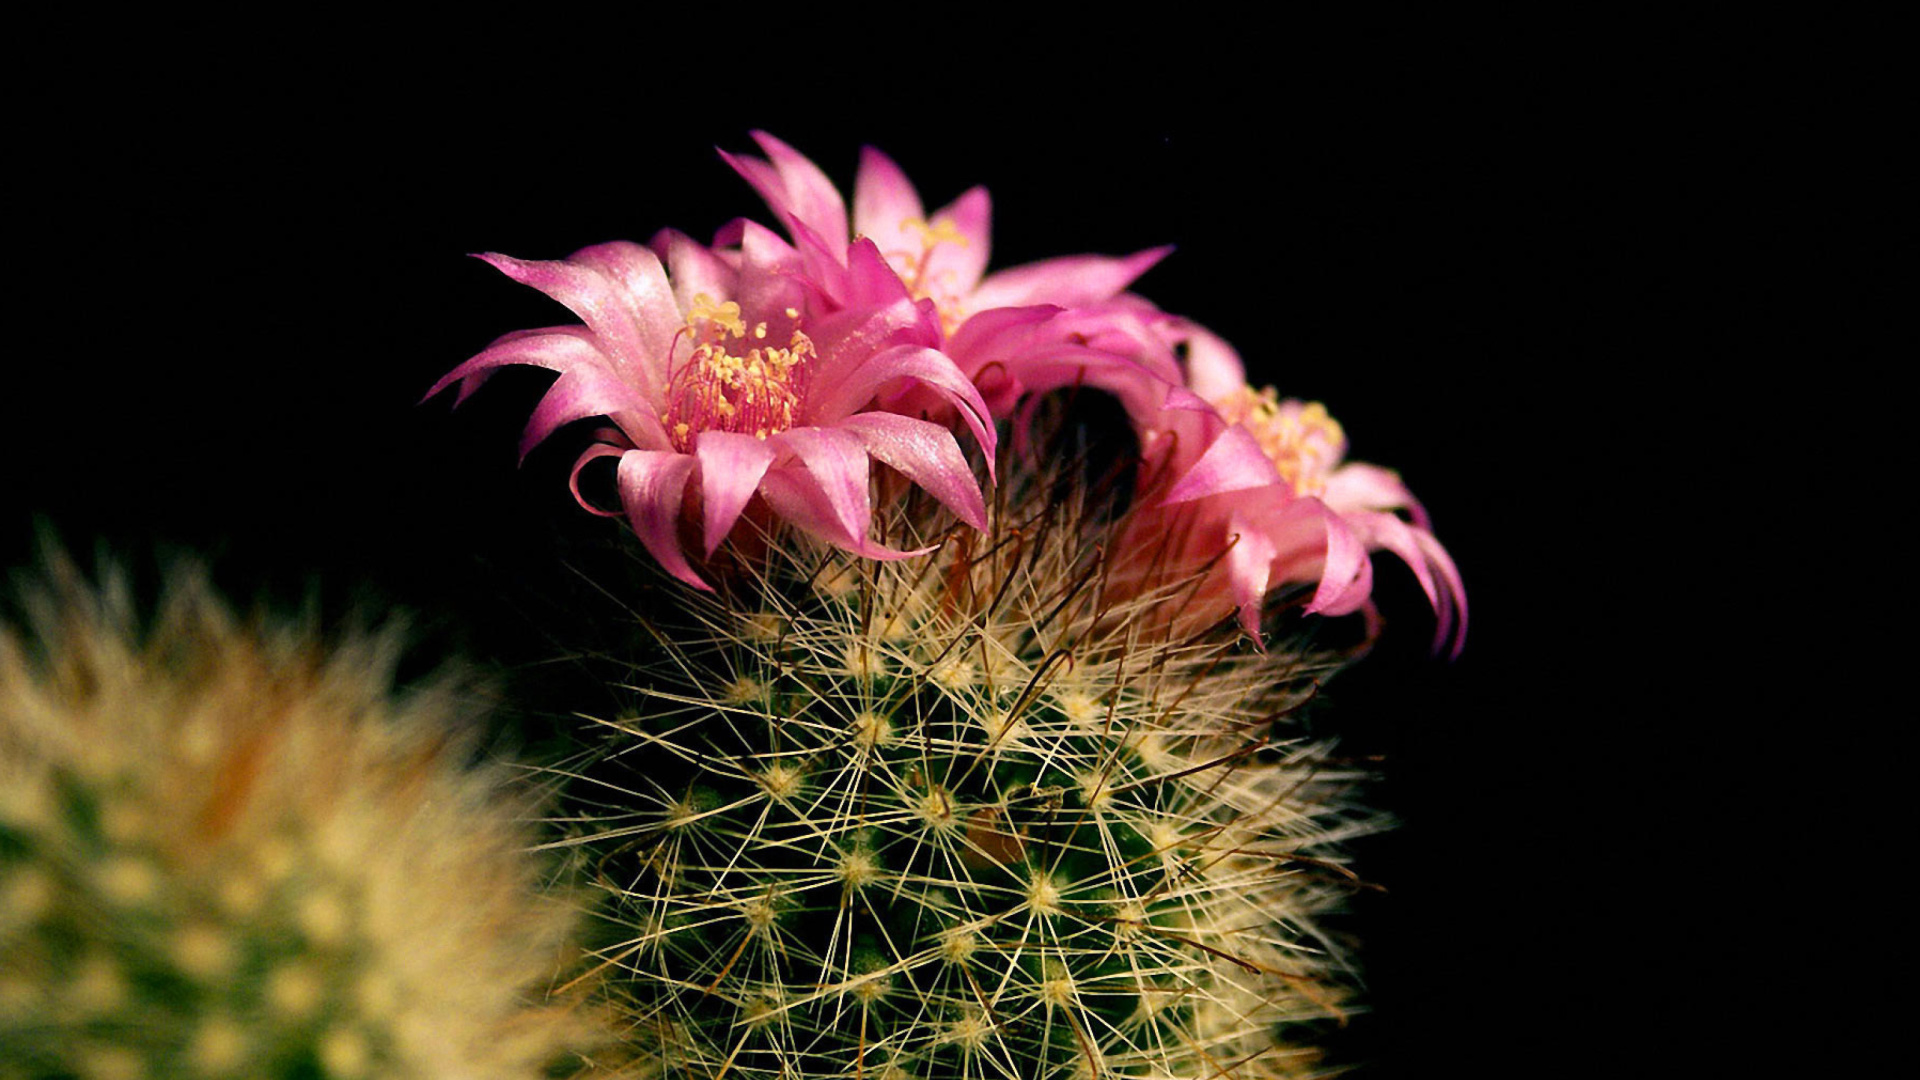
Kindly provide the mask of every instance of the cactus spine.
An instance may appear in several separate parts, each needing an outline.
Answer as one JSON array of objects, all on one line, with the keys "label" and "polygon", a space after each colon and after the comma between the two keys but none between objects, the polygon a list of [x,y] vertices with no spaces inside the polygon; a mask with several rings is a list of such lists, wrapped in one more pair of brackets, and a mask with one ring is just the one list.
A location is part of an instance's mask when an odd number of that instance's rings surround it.
[{"label": "cactus spine", "polygon": [[1277,1077],[1317,1074],[1307,1030],[1341,1014],[1341,959],[1314,921],[1353,886],[1336,844],[1378,824],[1343,795],[1354,778],[1296,730],[1292,715],[1333,662],[1295,648],[1260,654],[1226,632],[1173,641],[1165,612],[1179,601],[1179,585],[1114,606],[1104,602],[1097,514],[1050,502],[1038,484],[999,513],[992,532],[932,534],[911,509],[896,517],[894,542],[941,541],[932,558],[891,563],[859,561],[804,545],[782,544],[754,584],[704,608],[699,632],[655,627],[662,658],[639,670],[633,714],[609,720],[601,759],[576,771],[576,789],[597,809],[577,840],[594,847],[628,933],[603,959],[618,970],[636,1033],[661,1076],[851,1078]]}]

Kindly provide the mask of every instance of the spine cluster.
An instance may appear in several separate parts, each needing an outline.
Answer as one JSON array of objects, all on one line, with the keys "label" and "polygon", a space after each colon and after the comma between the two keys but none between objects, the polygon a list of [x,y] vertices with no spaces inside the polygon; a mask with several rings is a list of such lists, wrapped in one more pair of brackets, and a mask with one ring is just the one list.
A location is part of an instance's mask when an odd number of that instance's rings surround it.
[{"label": "spine cluster", "polygon": [[[1331,665],[1297,650],[1254,651],[1222,632],[1174,641],[1165,619],[1134,618],[1177,601],[1177,590],[1106,604],[1097,521],[1049,503],[1040,485],[986,534],[956,530],[930,559],[885,564],[789,546],[749,589],[705,608],[700,628],[653,627],[664,656],[639,671],[632,715],[610,719],[600,760],[578,771],[576,786],[599,810],[577,840],[594,848],[626,940],[603,955],[625,994],[633,1032],[659,1076],[940,1078],[1263,1077],[1314,1075],[1311,1028],[1341,1018],[1341,959],[1315,921],[1354,887],[1336,844],[1377,824],[1344,798],[1353,777],[1296,728],[1295,713]],[[895,519],[900,543],[926,543],[910,512]]]}]

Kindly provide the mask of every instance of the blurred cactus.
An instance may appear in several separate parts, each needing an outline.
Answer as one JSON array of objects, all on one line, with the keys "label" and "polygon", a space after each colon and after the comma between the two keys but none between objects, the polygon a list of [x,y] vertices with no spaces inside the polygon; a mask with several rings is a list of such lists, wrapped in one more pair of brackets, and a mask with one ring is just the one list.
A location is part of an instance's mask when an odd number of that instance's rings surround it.
[{"label": "blurred cactus", "polygon": [[64,564],[49,584],[27,594],[25,627],[0,631],[0,1078],[526,1078],[571,1074],[594,1035],[589,1010],[550,990],[573,948],[574,904],[545,890],[548,866],[527,854],[532,805],[498,768],[467,768],[464,742],[451,733],[446,690],[392,695],[393,637],[360,637],[328,652],[303,635],[245,633],[194,578],[172,587],[150,629],[141,629],[122,585],[92,591]]},{"label": "blurred cactus", "polygon": [[742,1078],[1241,1078],[1322,1075],[1312,1029],[1342,1018],[1342,958],[1315,922],[1355,887],[1336,845],[1380,823],[1345,797],[1356,777],[1300,732],[1295,713],[1335,662],[1281,642],[1263,655],[1225,626],[1193,640],[1174,640],[1166,618],[1192,580],[1109,607],[1103,602],[1102,517],[1043,483],[1001,508],[991,531],[934,534],[916,509],[896,510],[890,544],[942,543],[934,557],[885,564],[781,544],[751,585],[704,606],[696,630],[648,621],[663,659],[638,671],[634,714],[611,720],[601,757],[575,771],[575,792],[590,809],[576,842],[594,849],[628,940],[604,954],[632,1013],[631,1028],[659,1075]]}]

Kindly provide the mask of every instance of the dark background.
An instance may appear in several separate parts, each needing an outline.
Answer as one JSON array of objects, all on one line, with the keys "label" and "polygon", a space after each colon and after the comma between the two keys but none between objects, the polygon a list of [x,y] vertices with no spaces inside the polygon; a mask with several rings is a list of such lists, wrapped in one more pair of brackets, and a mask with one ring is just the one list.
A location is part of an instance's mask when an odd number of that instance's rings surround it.
[{"label": "dark background", "polygon": [[[1756,583],[1792,592],[1728,515],[1753,489],[1796,485],[1798,440],[1818,440],[1831,415],[1806,398],[1805,365],[1857,361],[1856,345],[1800,353],[1801,333],[1851,327],[1895,290],[1879,259],[1911,250],[1881,224],[1894,145],[1877,68],[1851,63],[1851,44],[1785,35],[1761,50],[1716,24],[1533,25],[1387,9],[1256,38],[1229,24],[1178,34],[1008,27],[979,41],[887,29],[803,44],[792,26],[571,27],[563,34],[461,25],[417,37],[362,28],[251,29],[183,22],[102,36],[65,26],[31,39],[61,61],[16,88],[11,330],[0,564],[31,565],[37,521],[83,554],[99,547],[148,571],[165,552],[200,552],[231,594],[326,613],[412,611],[424,641],[502,671],[509,698],[553,655],[540,608],[567,588],[553,553],[592,522],[570,505],[559,451],[515,467],[512,442],[542,379],[510,372],[458,413],[417,399],[437,377],[505,330],[569,321],[563,311],[464,254],[488,249],[538,259],[672,225],[701,237],[734,216],[771,217],[712,149],[750,150],[753,127],[779,134],[849,187],[862,142],[888,150],[934,207],[976,182],[993,191],[995,267],[1060,254],[1178,245],[1136,290],[1217,329],[1242,350],[1254,381],[1330,404],[1359,458],[1399,467],[1463,570],[1474,617],[1464,656],[1450,664],[1425,655],[1429,623],[1411,578],[1380,562],[1389,631],[1380,651],[1334,685],[1329,715],[1353,752],[1384,756],[1377,800],[1404,824],[1359,846],[1360,869],[1390,891],[1359,901],[1371,1013],[1356,1019],[1340,1049],[1383,1080],[1444,1068],[1484,1076],[1559,1076],[1626,1068],[1666,1073],[1755,1049],[1729,1032],[1767,1027],[1766,1055],[1826,1051],[1804,1007],[1828,949],[1803,941],[1743,980],[1756,948],[1728,930],[1752,905],[1720,886],[1735,869],[1779,879],[1746,830],[1771,794],[1744,769],[1756,740],[1752,714],[1709,674],[1744,620],[1725,598]],[[1758,459],[1748,437],[1785,412],[1794,435]]]}]

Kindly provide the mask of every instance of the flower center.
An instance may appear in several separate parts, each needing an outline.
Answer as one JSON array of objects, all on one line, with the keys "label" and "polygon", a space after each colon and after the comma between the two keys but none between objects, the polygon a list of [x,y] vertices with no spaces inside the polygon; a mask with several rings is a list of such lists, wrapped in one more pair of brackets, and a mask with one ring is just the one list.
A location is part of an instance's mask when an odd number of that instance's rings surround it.
[{"label": "flower center", "polygon": [[889,252],[888,257],[915,300],[932,299],[940,317],[943,333],[950,336],[965,319],[966,315],[951,271],[932,272],[932,256],[937,248],[948,243],[964,247],[969,243],[950,217],[943,217],[931,222],[916,217],[901,221],[901,231],[915,233],[921,242],[918,253],[899,251]]},{"label": "flower center", "polygon": [[1224,420],[1242,425],[1251,433],[1281,475],[1299,496],[1318,496],[1324,492],[1328,478],[1343,456],[1346,442],[1343,430],[1320,402],[1278,401],[1276,390],[1270,386],[1257,391],[1245,385],[1224,401],[1217,404]]},{"label": "flower center", "polygon": [[[742,320],[737,302],[716,303],[707,294],[696,294],[684,333],[694,344],[690,357],[670,378],[667,392],[668,408],[661,416],[676,451],[691,452],[698,432],[712,430],[749,434],[763,440],[792,426],[802,404],[815,351],[812,341],[796,327],[785,348],[762,344],[769,336],[765,321],[748,328]],[[789,309],[788,316],[797,318],[799,312]]]}]

